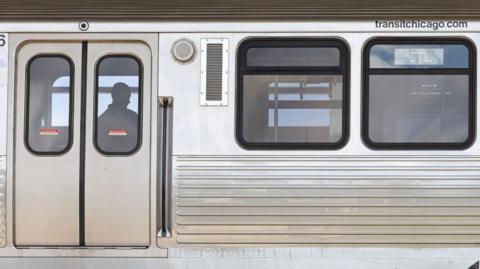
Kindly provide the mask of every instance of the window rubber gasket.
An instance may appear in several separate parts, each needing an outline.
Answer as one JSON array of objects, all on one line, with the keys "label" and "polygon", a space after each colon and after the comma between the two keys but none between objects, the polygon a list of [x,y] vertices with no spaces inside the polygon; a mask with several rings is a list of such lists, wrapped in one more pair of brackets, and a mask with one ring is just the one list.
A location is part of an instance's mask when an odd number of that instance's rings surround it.
[{"label": "window rubber gasket", "polygon": [[[95,68],[95,74],[94,109],[93,126],[94,124],[93,133],[93,143],[96,150],[100,153],[106,156],[125,156],[127,157],[133,155],[140,149],[142,144],[143,130],[143,86],[144,68],[141,59],[134,55],[130,54],[107,54],[98,59]],[[109,58],[126,58],[134,60],[137,64],[139,69],[139,73],[138,75],[139,79],[138,92],[138,111],[137,134],[137,142],[135,146],[132,150],[124,152],[118,151],[112,152],[104,151],[98,144],[98,105],[99,83],[99,66],[104,60]]]},{"label": "window rubber gasket", "polygon": [[[38,54],[30,58],[27,63],[25,69],[25,87],[26,85],[25,94],[25,99],[24,104],[25,104],[24,127],[24,144],[27,150],[33,154],[39,156],[60,156],[65,154],[69,152],[73,144],[73,134],[74,102],[75,80],[74,76],[75,72],[75,66],[72,60],[69,56],[63,54],[55,53],[49,54],[41,53],[43,54]],[[70,80],[69,81],[70,85],[69,90],[69,117],[68,115],[69,124],[68,129],[69,133],[68,138],[68,142],[65,147],[65,148],[60,151],[39,151],[35,150],[30,146],[29,141],[29,136],[30,132],[29,128],[30,114],[30,86],[31,64],[39,58],[59,58],[64,59],[68,63]]]},{"label": "window rubber gasket", "polygon": [[[362,102],[361,129],[361,134],[364,144],[369,148],[375,150],[465,150],[472,146],[475,140],[476,132],[476,48],[473,42],[465,38],[433,37],[376,37],[369,40],[365,45],[363,50],[361,104]],[[467,139],[463,142],[459,143],[412,143],[376,142],[371,140],[369,136],[369,79],[370,75],[469,75],[469,85],[468,104],[469,108],[468,133]],[[466,46],[469,51],[469,63],[468,68],[427,68],[423,69],[393,68],[389,69],[385,68],[378,68],[370,69],[370,50],[373,46],[378,44],[391,45],[400,45],[404,44],[413,45],[424,45],[432,44],[439,45],[458,44]]]},{"label": "window rubber gasket", "polygon": [[[237,51],[236,97],[235,100],[235,138],[238,144],[243,148],[249,150],[336,150],[340,149],[346,145],[349,139],[350,101],[350,51],[347,43],[341,39],[337,38],[267,38],[261,37],[259,38],[250,38],[245,40],[238,46]],[[248,141],[243,138],[243,76],[248,74],[297,75],[342,75],[342,136],[337,142],[327,143],[266,142],[252,142]],[[279,68],[271,67],[248,67],[246,64],[246,54],[249,48],[258,46],[265,47],[337,47],[340,51],[340,64],[336,67],[283,67]]]}]

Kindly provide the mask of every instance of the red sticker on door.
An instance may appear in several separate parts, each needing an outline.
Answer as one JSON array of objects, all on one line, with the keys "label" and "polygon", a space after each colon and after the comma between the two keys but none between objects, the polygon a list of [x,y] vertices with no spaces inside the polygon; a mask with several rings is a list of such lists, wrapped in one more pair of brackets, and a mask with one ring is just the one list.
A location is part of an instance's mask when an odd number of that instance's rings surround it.
[{"label": "red sticker on door", "polygon": [[60,132],[58,129],[50,128],[40,128],[39,133],[39,135],[46,136],[55,136],[59,135],[59,131]]},{"label": "red sticker on door", "polygon": [[126,136],[128,135],[128,131],[127,130],[119,129],[111,129],[110,131],[109,129],[108,135],[111,136]]}]

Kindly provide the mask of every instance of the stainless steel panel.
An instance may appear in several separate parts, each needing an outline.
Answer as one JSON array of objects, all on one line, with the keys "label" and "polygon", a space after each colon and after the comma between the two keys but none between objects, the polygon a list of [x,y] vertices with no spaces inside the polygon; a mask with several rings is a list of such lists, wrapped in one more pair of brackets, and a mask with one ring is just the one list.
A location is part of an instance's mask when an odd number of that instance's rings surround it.
[{"label": "stainless steel panel", "polygon": [[8,74],[8,34],[4,33],[0,33],[0,156],[6,155],[7,145],[6,146],[7,136],[7,110]]},{"label": "stainless steel panel", "polygon": [[0,247],[5,247],[7,242],[7,221],[6,198],[6,156],[1,156],[0,159]]},{"label": "stainless steel panel", "polygon": [[[292,156],[335,156],[339,155],[372,156],[384,156],[393,155],[405,157],[411,155],[412,151],[373,151],[364,146],[360,133],[361,127],[360,117],[361,105],[361,58],[363,46],[367,40],[373,36],[403,36],[436,37],[441,36],[450,37],[459,35],[471,39],[475,42],[480,43],[480,35],[469,33],[447,33],[438,31],[437,33],[408,33],[404,30],[396,32],[382,33],[369,33],[361,32],[366,30],[375,31],[373,22],[352,24],[345,22],[334,26],[327,23],[320,23],[316,25],[298,24],[299,29],[289,29],[283,28],[282,32],[275,27],[284,27],[281,23],[273,24],[268,27],[265,23],[257,26],[266,28],[264,33],[256,32],[238,33],[239,28],[248,32],[241,23],[224,29],[224,25],[216,24],[226,33],[161,33],[160,38],[159,55],[162,63],[159,67],[159,78],[168,78],[159,80],[159,87],[160,95],[173,96],[177,105],[174,110],[174,121],[173,136],[177,138],[173,140],[174,155],[197,155],[212,156],[233,155],[240,156],[245,155]],[[170,57],[170,50],[173,43],[180,38],[188,38],[198,45],[204,38],[229,38],[229,89],[235,89],[236,81],[236,49],[241,41],[251,37],[294,37],[330,38],[335,37],[343,39],[349,46],[351,56],[350,73],[351,78],[350,89],[350,133],[349,140],[346,146],[339,150],[329,151],[319,151],[315,150],[305,151],[296,150],[288,151],[283,150],[250,152],[240,147],[235,139],[235,94],[229,94],[228,106],[222,107],[204,107],[197,105],[200,95],[197,91],[201,82],[201,62],[198,57],[191,63],[187,65],[180,65]],[[452,155],[469,156],[480,156],[480,147],[474,145],[468,149],[460,152],[456,151],[415,151],[416,154],[426,156]],[[249,25],[256,31],[260,31],[254,24]],[[185,74],[190,74],[189,79],[185,79]],[[206,28],[210,31],[218,31],[212,28]],[[350,25],[349,29],[344,29],[345,25]],[[479,114],[477,110],[477,119]]]},{"label": "stainless steel panel", "polygon": [[[24,21],[0,22],[0,31],[5,32],[33,34],[46,33],[57,35],[68,33],[70,39],[80,39],[86,35],[102,33],[110,36],[117,35],[115,39],[120,40],[119,36],[129,33],[141,35],[164,33],[180,34],[185,36],[194,33],[206,34],[211,33],[240,33],[245,34],[262,33],[262,35],[302,35],[314,33],[317,37],[326,33],[332,36],[345,36],[345,33],[367,33],[371,36],[375,33],[382,33],[386,35],[398,34],[402,35],[407,34],[432,34],[436,35],[453,34],[464,34],[468,35],[480,28],[480,21],[476,20],[463,21],[455,26],[448,27],[445,23],[442,28],[431,24],[424,28],[418,27],[402,27],[395,29],[379,26],[375,20],[328,21],[290,21],[286,22],[244,21],[226,21],[216,22],[210,21],[198,22],[189,22],[167,21],[160,22],[148,21],[120,21],[89,21],[88,31],[82,32],[79,28],[79,22],[71,21],[59,23],[46,21],[42,22],[37,21],[33,22]],[[76,37],[70,34],[81,33],[85,33]],[[215,35],[209,37],[215,38]]]},{"label": "stainless steel panel", "polygon": [[[310,26],[298,24],[299,29],[287,29],[280,23],[268,27],[262,22],[249,34],[241,23],[234,27],[218,24],[202,33],[160,33],[159,55],[161,63],[159,69],[159,86],[159,94],[175,97],[173,136],[173,224],[173,242],[162,238],[158,239],[160,245],[175,244],[181,248],[190,245],[211,247],[265,245],[273,244],[330,246],[338,244],[359,245],[452,245],[479,243],[480,175],[480,148],[477,143],[465,151],[372,151],[363,144],[360,131],[361,91],[361,57],[363,46],[368,39],[375,35],[406,36],[452,36],[452,33],[406,33],[408,29],[393,33],[365,33],[365,31],[385,31],[374,27],[374,22],[330,25],[326,22]],[[231,53],[242,40],[258,36],[279,37],[286,36],[342,38],[348,43],[351,55],[350,118],[350,136],[348,144],[343,149],[332,151],[303,151],[299,150],[251,151],[241,149],[235,140],[235,94],[229,94],[229,105],[225,107],[203,107],[198,104],[201,62],[198,58],[188,65],[180,65],[168,56],[172,45],[178,38],[188,38],[197,44],[207,38],[228,38]],[[229,54],[229,88],[235,88],[236,53]],[[479,34],[463,33],[468,38],[480,43]],[[380,241],[379,234],[385,234],[389,240]],[[186,80],[185,74],[194,74]],[[340,29],[351,26],[344,32]],[[223,28],[225,33],[218,33]]]},{"label": "stainless steel panel", "polygon": [[[17,246],[74,246],[79,244],[79,142],[80,86],[81,46],[79,42],[62,43],[48,42],[37,43],[33,42],[21,46],[17,58],[16,110],[15,129],[16,133],[15,142],[14,177],[14,206],[15,228],[14,241]],[[24,142],[25,110],[25,94],[26,82],[25,73],[27,62],[36,54],[60,54],[68,56],[72,61],[75,67],[73,91],[74,99],[77,103],[73,107],[73,143],[71,149],[66,153],[59,156],[40,156],[34,155],[26,149]]]},{"label": "stainless steel panel", "polygon": [[[201,166],[204,172],[210,170],[218,172],[215,167],[223,160],[234,165],[234,172],[228,173],[227,167],[222,175],[207,173],[202,177],[200,172],[190,178],[178,176],[175,183],[180,187],[198,189],[238,187],[267,189],[276,188],[281,189],[296,188],[305,189],[347,187],[354,187],[351,193],[363,188],[381,188],[384,193],[391,188],[447,188],[455,189],[462,188],[475,190],[479,186],[478,165],[479,148],[477,144],[468,150],[460,152],[374,152],[364,147],[359,137],[359,119],[357,114],[352,114],[352,130],[350,144],[338,152],[283,152],[248,152],[238,148],[233,138],[233,105],[218,109],[198,107],[199,74],[185,79],[185,74],[198,74],[198,62],[183,66],[170,63],[170,39],[175,40],[180,36],[190,36],[191,34],[174,34],[163,39],[160,57],[162,61],[160,76],[162,80],[161,93],[174,96],[180,105],[175,108],[175,136],[174,155],[179,156],[177,170],[183,173],[183,166],[194,170]],[[231,48],[240,40],[253,35],[341,36],[349,42],[353,55],[360,55],[363,42],[375,34],[350,33],[346,34],[317,33],[319,29],[337,32],[341,29],[357,32],[372,28],[373,22],[357,24],[343,23],[335,24],[338,29],[327,23],[299,24],[292,23],[286,24],[211,24],[202,30],[203,24],[182,28],[184,24],[170,24],[173,28],[166,27],[162,24],[143,23],[127,25],[126,29],[110,23],[99,23],[96,29],[103,31],[128,31],[150,31],[163,28],[167,31],[188,29],[217,32],[223,29],[227,32],[254,29],[258,31],[302,31],[302,33],[258,34],[224,34],[232,39]],[[228,198],[219,198],[231,207],[224,209],[223,204],[217,203],[218,207],[180,207],[185,210],[215,215],[238,214],[275,214],[279,209],[292,214],[320,214],[340,211],[344,214],[385,214],[383,206],[362,207],[358,206],[345,207],[327,206],[321,208],[304,206],[259,207],[255,206],[239,207]],[[410,200],[398,200],[400,206],[405,201],[411,202],[414,206],[388,207],[392,215],[429,213],[437,216],[445,214],[455,216],[462,212],[474,219],[476,207],[457,202],[451,207],[447,206],[455,194],[441,193],[448,198],[434,197],[440,193],[433,191],[426,194],[440,200],[432,200],[422,206],[422,197],[406,197]],[[352,57],[352,111],[360,111],[360,57]],[[452,234],[458,233],[475,234],[475,226],[446,226],[440,225],[438,233],[446,234],[451,229]],[[419,228],[422,233],[439,226],[389,226],[412,235]],[[303,166],[304,174],[292,169],[290,164],[309,163],[313,158],[312,166],[325,167],[326,172]],[[235,231],[249,226],[238,225],[218,226],[209,225],[205,228],[215,228]],[[193,229],[197,235],[202,228],[202,224],[176,227],[180,234],[183,228]],[[267,162],[265,170],[249,167],[254,162]],[[340,156],[344,159],[333,169],[328,161]],[[284,172],[272,165],[277,161],[289,164]],[[57,25],[39,25],[39,29],[58,31]],[[76,24],[61,24],[62,29],[75,30]],[[477,199],[467,192],[468,203],[477,204]],[[288,225],[285,229],[293,233],[302,227]],[[187,195],[198,195],[202,199],[211,194],[182,192]],[[220,36],[208,34],[192,34],[192,38],[197,41],[199,36]],[[247,165],[247,171],[240,171],[236,164]],[[327,231],[337,226],[314,226]],[[368,226],[366,232],[372,232],[378,226]],[[231,87],[235,81],[233,74],[229,79]],[[478,40],[476,34],[466,34],[471,38]],[[408,169],[398,166],[403,160]],[[25,24],[19,24],[18,29],[26,29]],[[392,35],[410,35],[413,33],[396,33]],[[416,33],[412,35],[432,35],[431,33]],[[415,190],[407,196],[420,195]],[[266,228],[273,230],[279,226],[271,225]],[[253,225],[264,231],[266,226]],[[59,255],[68,255],[68,252],[58,251]],[[252,213],[242,213],[244,207]],[[353,232],[364,226],[354,226]],[[355,205],[357,197],[349,200]],[[207,161],[203,163],[196,162],[202,158]],[[452,35],[438,32],[434,35]],[[462,230],[454,230],[450,227],[460,227]],[[235,156],[234,160],[223,152]],[[373,191],[372,195],[383,195]],[[235,195],[233,191],[225,196]],[[360,195],[369,195],[360,191]],[[275,197],[261,198],[267,200]],[[220,210],[214,213],[212,209]]]},{"label": "stainless steel panel", "polygon": [[440,248],[432,249],[416,248],[412,249],[400,248],[333,248],[324,249],[317,248],[258,247],[260,248],[205,248],[173,249],[169,251],[172,259],[140,258],[54,258],[50,257],[36,258],[0,258],[0,268],[5,269],[30,268],[41,269],[71,268],[76,269],[84,268],[95,269],[123,269],[142,268],[151,269],[158,268],[181,269],[238,269],[249,268],[253,269],[268,268],[286,269],[343,268],[368,269],[393,269],[397,268],[422,269],[467,269],[478,260],[479,251],[473,248],[467,249],[456,248],[444,249]]},{"label": "stainless steel panel", "polygon": [[[88,49],[88,81],[87,120],[86,143],[85,182],[85,241],[87,246],[122,246],[141,247],[150,245],[150,129],[151,79],[151,51],[147,45],[141,42],[117,43],[90,42]],[[134,55],[142,61],[143,67],[143,100],[141,100],[142,107],[142,136],[140,149],[132,154],[125,156],[107,156],[96,150],[93,144],[94,123],[93,119],[95,83],[94,73],[96,63],[102,56],[109,55]]]}]

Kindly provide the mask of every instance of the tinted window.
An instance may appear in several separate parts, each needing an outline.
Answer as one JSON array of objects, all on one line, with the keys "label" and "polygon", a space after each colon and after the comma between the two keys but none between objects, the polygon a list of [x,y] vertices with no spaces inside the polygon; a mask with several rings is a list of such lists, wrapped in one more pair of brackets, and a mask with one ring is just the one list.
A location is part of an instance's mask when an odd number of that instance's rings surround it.
[{"label": "tinted window", "polygon": [[[473,70],[474,52],[465,42],[452,40],[442,44],[432,44],[424,45],[420,44],[384,45],[371,45],[368,53],[370,66],[366,70],[366,78],[364,88],[365,99],[364,110],[364,138],[372,148],[403,148],[408,149],[463,148],[469,145],[473,139],[474,127],[473,98],[474,94],[473,81]],[[394,49],[402,49],[396,53]]]},{"label": "tinted window", "polygon": [[71,131],[73,84],[73,80],[72,75],[73,67],[69,59],[63,56],[41,55],[32,59],[27,66],[27,116],[27,124],[26,133],[27,147],[33,152],[39,154],[58,154],[66,152],[71,144]]},{"label": "tinted window", "polygon": [[469,79],[467,75],[370,75],[369,112],[369,134],[372,141],[379,143],[463,143],[468,138],[469,132],[468,126],[469,112],[468,106],[469,92]]},{"label": "tinted window", "polygon": [[347,100],[346,75],[347,51],[345,46],[338,41],[304,40],[298,41],[280,40],[253,40],[242,43],[239,52],[239,86],[237,98],[237,140],[244,146],[248,148],[294,148],[305,149],[318,148],[337,148],[343,145],[347,136],[346,109]]},{"label": "tinted window", "polygon": [[370,50],[370,68],[468,68],[469,64],[469,51],[468,47],[462,44],[431,44],[427,45],[423,44],[382,44],[372,46]]},{"label": "tinted window", "polygon": [[244,80],[244,86],[243,99],[246,104],[250,104],[247,109],[243,109],[243,125],[248,128],[243,128],[243,139],[252,142],[295,142],[334,143],[339,141],[342,136],[342,79],[340,75],[245,75]]},{"label": "tinted window", "polygon": [[251,47],[247,53],[247,66],[268,66],[272,67],[299,66],[315,66],[319,67],[324,66],[340,66],[340,50],[335,47],[276,47],[278,48],[270,47]]},{"label": "tinted window", "polygon": [[109,56],[101,59],[97,66],[97,87],[96,110],[97,119],[96,122],[96,146],[103,154],[130,154],[137,150],[140,144],[141,128],[140,120],[141,114],[141,96],[142,92],[141,83],[141,66],[139,60],[130,56]]}]

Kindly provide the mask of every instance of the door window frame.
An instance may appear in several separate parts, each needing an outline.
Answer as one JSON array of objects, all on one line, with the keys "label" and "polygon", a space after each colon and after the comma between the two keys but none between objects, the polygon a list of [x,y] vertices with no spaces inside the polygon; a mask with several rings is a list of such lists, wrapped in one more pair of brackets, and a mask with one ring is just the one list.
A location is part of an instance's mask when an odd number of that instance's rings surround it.
[{"label": "door window frame", "polygon": [[[95,84],[94,96],[93,100],[94,104],[93,127],[93,143],[94,147],[97,151],[103,155],[108,156],[123,156],[127,157],[133,155],[140,149],[142,144],[143,130],[143,87],[144,69],[143,64],[140,58],[135,55],[131,54],[114,53],[112,54],[107,54],[97,59],[94,70]],[[137,142],[135,146],[132,150],[125,152],[109,152],[105,151],[99,147],[98,142],[98,96],[100,92],[99,89],[99,67],[103,60],[110,58],[117,58],[115,57],[124,58],[129,58],[134,60],[137,64],[139,69],[138,77],[139,81],[138,88],[138,107],[137,130]]]},{"label": "door window frame", "polygon": [[[69,152],[72,147],[73,143],[74,127],[73,128],[74,112],[75,78],[75,66],[72,59],[68,56],[64,54],[58,53],[41,53],[33,56],[29,59],[25,67],[25,98],[24,105],[25,103],[24,128],[24,145],[28,151],[35,155],[42,156],[60,156],[65,154]],[[40,58],[60,58],[66,60],[69,66],[69,78],[70,76],[69,84],[69,111],[68,142],[64,149],[60,151],[39,151],[35,150],[31,147],[29,142],[30,126],[30,86],[31,66],[33,62]]]}]

